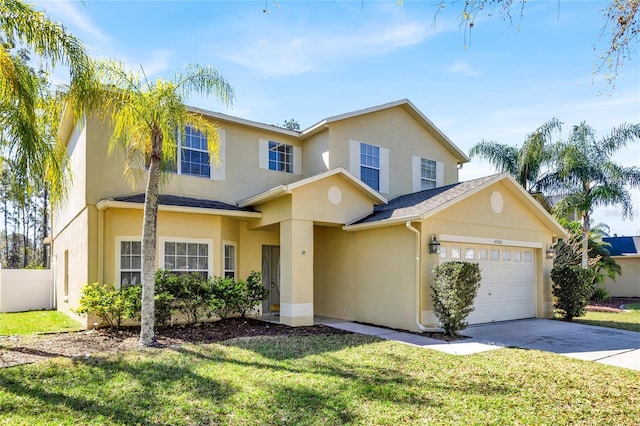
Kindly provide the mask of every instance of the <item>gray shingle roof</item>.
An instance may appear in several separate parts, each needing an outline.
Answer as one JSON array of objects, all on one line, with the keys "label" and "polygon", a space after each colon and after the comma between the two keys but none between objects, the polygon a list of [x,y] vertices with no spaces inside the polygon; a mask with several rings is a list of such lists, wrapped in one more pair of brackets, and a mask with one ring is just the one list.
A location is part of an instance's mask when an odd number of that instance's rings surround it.
[{"label": "gray shingle roof", "polygon": [[[222,210],[241,211],[253,212],[255,210],[248,208],[241,208],[235,205],[226,203],[220,201],[194,198],[165,194],[161,194],[159,197],[159,205],[187,207],[211,209]],[[132,203],[144,203],[145,196],[144,192],[139,194],[136,194],[112,198],[113,201],[127,202]]]},{"label": "gray shingle roof", "polygon": [[393,219],[408,218],[413,217],[427,213],[452,201],[475,189],[480,186],[493,179],[499,175],[493,175],[440,187],[399,196],[391,200],[385,205],[376,206],[372,214],[352,224],[352,225]]}]

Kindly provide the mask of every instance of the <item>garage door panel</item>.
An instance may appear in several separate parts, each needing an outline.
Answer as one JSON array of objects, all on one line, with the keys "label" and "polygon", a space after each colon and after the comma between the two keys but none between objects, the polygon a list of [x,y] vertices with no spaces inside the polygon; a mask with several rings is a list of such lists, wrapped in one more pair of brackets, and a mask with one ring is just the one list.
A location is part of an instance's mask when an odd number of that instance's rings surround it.
[{"label": "garage door panel", "polygon": [[[479,263],[482,279],[474,305],[475,309],[467,319],[470,324],[535,317],[535,283],[536,283],[532,249],[513,247],[452,243],[443,245],[443,255],[440,262],[458,260]],[[455,257],[459,252],[460,258]]]}]

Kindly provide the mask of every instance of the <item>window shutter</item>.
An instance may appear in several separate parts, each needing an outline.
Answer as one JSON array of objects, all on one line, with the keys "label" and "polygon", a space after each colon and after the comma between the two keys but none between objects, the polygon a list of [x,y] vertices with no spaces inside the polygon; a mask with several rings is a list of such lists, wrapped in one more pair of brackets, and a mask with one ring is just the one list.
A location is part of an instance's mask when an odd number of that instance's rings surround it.
[{"label": "window shutter", "polygon": [[269,163],[268,159],[269,159],[268,153],[269,149],[269,142],[268,140],[260,139],[259,142],[259,167],[263,169],[268,169],[269,167]]},{"label": "window shutter", "polygon": [[219,139],[219,155],[218,162],[211,161],[211,179],[224,181],[226,177],[225,162],[226,164],[225,151],[226,146],[225,139],[225,131],[222,129],[218,129]]},{"label": "window shutter", "polygon": [[421,178],[421,157],[415,156],[415,154],[412,158],[412,192],[417,192],[422,189]]},{"label": "window shutter", "polygon": [[444,166],[442,162],[437,161],[436,164],[436,187],[439,187],[444,185]]},{"label": "window shutter", "polygon": [[380,159],[380,190],[379,192],[387,194],[390,192],[389,187],[390,184],[389,179],[389,150],[385,148],[379,147]]},{"label": "window shutter", "polygon": [[297,146],[293,146],[293,173],[299,175],[303,174],[302,173],[302,155],[301,148]]},{"label": "window shutter", "polygon": [[351,140],[349,142],[349,153],[350,157],[349,170],[356,178],[360,179],[360,142]]}]

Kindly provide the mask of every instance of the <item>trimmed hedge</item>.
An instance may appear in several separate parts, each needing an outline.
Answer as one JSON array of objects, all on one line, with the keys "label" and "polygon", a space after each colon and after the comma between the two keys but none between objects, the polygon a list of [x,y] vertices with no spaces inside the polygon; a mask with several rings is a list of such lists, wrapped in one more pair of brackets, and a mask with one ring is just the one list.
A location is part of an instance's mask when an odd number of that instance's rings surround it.
[{"label": "trimmed hedge", "polygon": [[575,317],[579,317],[585,315],[585,308],[593,293],[592,283],[594,278],[594,271],[588,268],[584,268],[575,265],[555,266],[551,272],[551,276],[553,283],[552,289],[553,295],[556,299],[554,306],[560,311],[563,319],[570,321]]},{"label": "trimmed hedge", "polygon": [[466,318],[474,309],[473,304],[480,286],[481,276],[479,265],[475,263],[456,261],[450,261],[435,266],[433,270],[435,275],[434,283],[431,287],[433,294],[434,313],[438,319],[441,326],[447,335],[458,336],[458,331],[464,329],[468,325]]}]

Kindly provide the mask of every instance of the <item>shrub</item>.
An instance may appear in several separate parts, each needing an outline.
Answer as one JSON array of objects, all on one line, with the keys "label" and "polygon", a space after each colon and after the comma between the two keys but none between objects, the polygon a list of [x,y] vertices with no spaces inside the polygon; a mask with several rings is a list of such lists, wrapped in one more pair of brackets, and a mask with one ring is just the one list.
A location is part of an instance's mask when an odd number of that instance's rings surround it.
[{"label": "shrub", "polygon": [[212,288],[211,297],[209,301],[210,308],[215,314],[221,318],[226,318],[235,313],[239,314],[244,318],[250,312],[260,303],[268,298],[269,290],[263,286],[261,273],[252,271],[246,281],[241,280],[237,281],[231,278],[225,278],[219,277],[210,281]]},{"label": "shrub", "polygon": [[595,285],[591,298],[591,300],[602,302],[608,301],[611,297],[610,296],[605,288],[599,285]]},{"label": "shrub", "polygon": [[240,314],[242,318],[246,317],[247,313],[253,311],[257,305],[268,298],[269,294],[269,290],[262,284],[262,275],[260,272],[252,271],[245,282],[240,281],[242,294],[238,301],[236,308],[236,311]]},{"label": "shrub", "polygon": [[592,285],[594,272],[590,269],[572,265],[554,267],[551,272],[551,277],[553,281],[552,291],[556,299],[555,307],[560,310],[563,319],[571,321],[574,317],[578,317],[585,314],[585,308],[592,294],[593,290]]},{"label": "shrub", "polygon": [[95,315],[100,318],[102,322],[112,329],[118,329],[121,325],[123,318],[135,318],[139,316],[140,308],[140,300],[141,290],[138,286],[124,287],[117,290],[113,284],[103,284],[97,283],[88,284],[83,287],[78,309],[74,311],[78,313],[89,313]]},{"label": "shrub", "polygon": [[453,261],[440,264],[434,267],[435,280],[431,287],[433,294],[434,313],[438,319],[441,326],[447,335],[458,336],[458,331],[464,329],[468,324],[465,320],[474,309],[473,303],[480,286],[481,276],[479,265],[467,262]]},{"label": "shrub", "polygon": [[232,278],[216,277],[210,281],[212,288],[212,293],[209,300],[209,306],[212,312],[222,319],[229,317],[232,314],[237,311],[242,295],[242,288],[243,284],[241,281],[237,282]]}]

